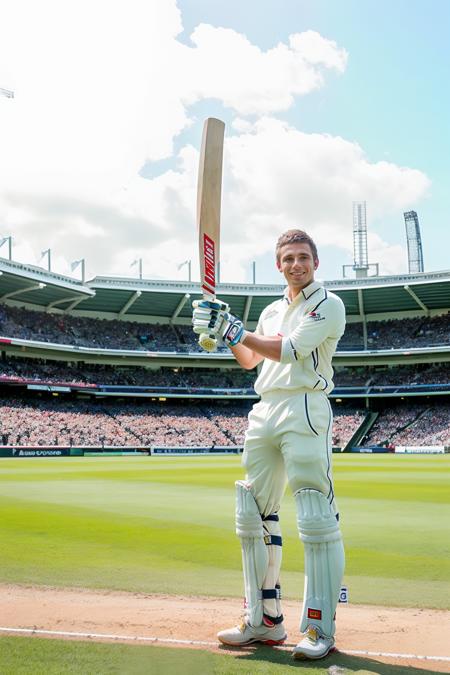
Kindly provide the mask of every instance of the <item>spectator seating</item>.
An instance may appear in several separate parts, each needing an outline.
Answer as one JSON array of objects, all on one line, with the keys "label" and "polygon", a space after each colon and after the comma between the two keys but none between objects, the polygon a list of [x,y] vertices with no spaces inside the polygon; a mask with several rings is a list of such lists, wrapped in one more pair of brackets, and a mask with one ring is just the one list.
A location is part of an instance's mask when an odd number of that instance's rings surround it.
[{"label": "spectator seating", "polygon": [[[39,381],[75,385],[92,384],[134,386],[187,387],[252,388],[257,375],[256,370],[248,371],[238,368],[224,368],[218,369],[180,367],[153,369],[136,366],[130,367],[80,363],[71,364],[57,361],[8,357],[0,362],[0,381],[11,379],[18,381]],[[334,382],[336,387],[369,386],[395,386],[421,384],[441,384],[450,383],[450,362],[435,365],[423,364],[408,366],[378,367],[338,367],[335,371]]]},{"label": "spectator seating", "polygon": [[[128,445],[132,444],[147,445],[182,445],[191,446],[208,444],[215,445],[242,445],[247,424],[247,417],[251,404],[247,401],[236,402],[204,400],[184,402],[134,401],[126,402],[63,400],[51,400],[26,397],[0,397],[0,442],[5,445]],[[365,416],[361,413],[346,407],[344,411],[338,410],[335,417],[334,442],[341,446],[347,442]]]},{"label": "spectator seating", "polygon": [[[0,304],[0,335],[32,340],[89,347],[152,351],[166,351],[183,353],[201,351],[190,325],[172,324],[151,324],[128,321],[111,320],[40,312],[8,305]],[[449,344],[450,328],[450,313],[441,316],[373,321],[367,323],[368,349],[383,349],[417,347]],[[363,348],[362,324],[349,322],[338,346],[339,350],[359,350]],[[219,348],[226,351],[226,347]]]}]

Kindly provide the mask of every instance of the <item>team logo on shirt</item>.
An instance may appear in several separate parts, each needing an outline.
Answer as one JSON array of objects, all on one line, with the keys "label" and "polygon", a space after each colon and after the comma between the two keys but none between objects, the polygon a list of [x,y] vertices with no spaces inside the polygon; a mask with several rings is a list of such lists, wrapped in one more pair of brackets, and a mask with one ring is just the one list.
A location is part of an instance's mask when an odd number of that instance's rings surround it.
[{"label": "team logo on shirt", "polygon": [[314,321],[320,321],[326,319],[318,312],[312,311],[308,313],[307,318],[308,318]]}]

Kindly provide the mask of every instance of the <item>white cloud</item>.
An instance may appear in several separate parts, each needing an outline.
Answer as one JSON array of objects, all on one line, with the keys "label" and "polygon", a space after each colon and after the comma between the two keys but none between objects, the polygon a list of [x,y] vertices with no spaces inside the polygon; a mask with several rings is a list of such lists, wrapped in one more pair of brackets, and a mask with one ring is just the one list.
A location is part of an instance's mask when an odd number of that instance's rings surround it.
[{"label": "white cloud", "polygon": [[[382,215],[411,205],[426,192],[428,181],[422,173],[386,162],[369,163],[360,147],[341,138],[301,132],[270,116],[291,106],[297,97],[323,86],[326,71],[344,72],[347,58],[345,50],[313,31],[289,36],[287,41],[265,51],[234,30],[200,24],[193,32],[189,46],[176,39],[183,27],[175,0],[88,1],[17,0],[3,8],[0,48],[0,85],[15,89],[15,99],[0,98],[0,209],[1,235],[13,234],[15,258],[30,262],[29,252],[51,247],[60,270],[69,274],[71,260],[87,257],[87,274],[129,273],[132,260],[143,257],[145,275],[181,278],[187,270],[177,271],[177,264],[188,258],[196,259],[194,220],[198,152],[188,143],[174,154],[174,139],[191,125],[189,105],[213,97],[231,110],[232,122],[226,142],[223,211],[223,266],[229,280],[243,280],[250,260],[273,249],[274,240],[282,230],[298,225],[311,231],[321,246],[335,246],[346,252],[351,245],[351,201],[366,198],[373,214]],[[173,158],[172,169],[148,181],[138,174],[145,162]]]},{"label": "white cloud", "polygon": [[288,45],[283,43],[265,52],[251,42],[243,35],[231,29],[217,28],[202,23],[196,28],[191,37],[196,49],[189,51],[185,65],[185,81],[188,90],[185,95],[186,103],[192,103],[203,98],[216,98],[242,115],[262,115],[286,110],[292,105],[295,96],[307,94],[323,85],[323,68],[330,68],[343,72],[347,58],[345,50],[339,49],[336,44],[311,31],[290,36]]},{"label": "white cloud", "polygon": [[[264,117],[255,124],[252,131],[230,138],[227,143],[226,166],[228,189],[225,193],[224,208],[224,254],[229,243],[235,255],[240,256],[233,243],[238,238],[243,245],[253,243],[254,254],[261,255],[273,249],[274,240],[284,230],[294,226],[306,229],[316,240],[319,247],[335,247],[337,257],[352,254],[352,201],[368,199],[370,220],[376,216],[397,214],[402,223],[402,211],[426,194],[430,182],[422,172],[383,162],[370,163],[359,146],[341,138],[324,135],[303,133],[276,119]],[[404,259],[390,255],[389,271],[398,271]],[[377,248],[377,254],[383,250],[380,243]],[[336,273],[340,268],[342,259],[336,267]]]},{"label": "white cloud", "polygon": [[294,53],[298,54],[306,62],[312,64],[321,64],[328,68],[334,69],[340,72],[344,71],[347,63],[348,55],[345,49],[340,49],[335,41],[326,39],[315,31],[309,30],[299,34],[294,34],[289,37],[289,43]]},{"label": "white cloud", "polygon": [[371,253],[369,263],[380,261],[380,274],[385,274],[387,275],[407,272],[407,252],[406,247],[398,244],[391,244],[383,240],[377,233],[369,232],[368,237],[368,247]]}]

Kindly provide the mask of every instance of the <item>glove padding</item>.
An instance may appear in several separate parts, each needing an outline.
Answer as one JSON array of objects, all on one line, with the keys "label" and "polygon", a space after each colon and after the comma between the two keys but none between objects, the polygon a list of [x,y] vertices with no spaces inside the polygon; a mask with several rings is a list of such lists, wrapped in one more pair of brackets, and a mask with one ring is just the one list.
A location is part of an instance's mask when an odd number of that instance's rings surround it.
[{"label": "glove padding", "polygon": [[245,334],[243,322],[237,317],[230,313],[228,304],[216,299],[215,301],[203,300],[196,300],[192,304],[194,310],[192,321],[194,332],[200,334],[205,333],[214,336],[219,336],[229,347],[234,346],[241,342]]},{"label": "glove padding", "polygon": [[245,334],[244,324],[239,318],[227,312],[222,312],[223,322],[220,331],[224,342],[230,347],[235,346],[240,342],[241,342]]},{"label": "glove padding", "polygon": [[192,319],[193,331],[198,334],[206,333],[212,335],[216,335],[220,332],[223,322],[224,313],[228,313],[229,305],[218,300],[213,301],[205,300],[195,300],[192,304],[194,310]]}]

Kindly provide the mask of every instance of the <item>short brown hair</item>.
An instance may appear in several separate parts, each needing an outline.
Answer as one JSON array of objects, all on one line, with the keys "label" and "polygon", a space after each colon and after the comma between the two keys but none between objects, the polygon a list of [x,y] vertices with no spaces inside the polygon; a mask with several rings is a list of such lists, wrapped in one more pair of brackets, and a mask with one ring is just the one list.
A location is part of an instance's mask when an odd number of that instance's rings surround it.
[{"label": "short brown hair", "polygon": [[312,238],[305,232],[301,230],[297,229],[291,229],[282,234],[279,238],[276,245],[276,258],[278,262],[280,258],[280,251],[283,246],[294,243],[306,243],[310,246],[313,257],[314,260],[318,260],[318,254],[316,245]]}]

